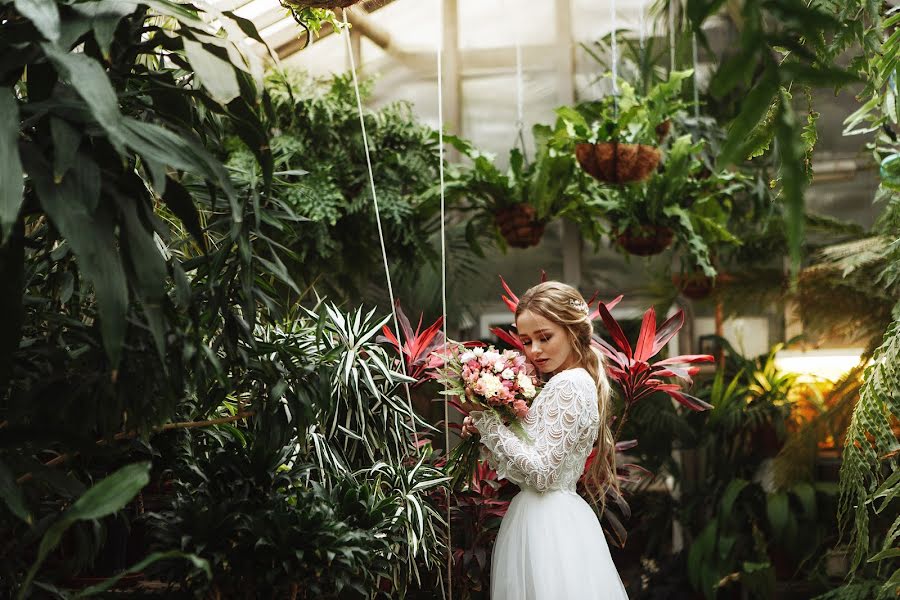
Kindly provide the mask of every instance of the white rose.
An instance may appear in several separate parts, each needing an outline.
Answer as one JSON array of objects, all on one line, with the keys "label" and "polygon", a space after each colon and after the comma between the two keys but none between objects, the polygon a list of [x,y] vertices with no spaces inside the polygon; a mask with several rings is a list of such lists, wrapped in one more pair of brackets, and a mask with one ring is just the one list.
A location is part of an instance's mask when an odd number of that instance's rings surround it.
[{"label": "white rose", "polygon": [[484,353],[484,349],[481,347],[477,347],[472,350],[472,352],[476,358],[477,357],[480,358]]},{"label": "white rose", "polygon": [[501,372],[501,378],[507,380],[512,380],[516,378],[515,374],[514,373],[511,369],[507,368]]},{"label": "white rose", "polygon": [[517,379],[517,383],[521,390],[524,396],[528,399],[530,399],[535,396],[536,390],[532,382],[531,378],[527,375],[523,373],[519,373]]},{"label": "white rose", "polygon": [[504,361],[498,360],[493,366],[493,370],[497,373],[501,373],[506,367],[506,365]]},{"label": "white rose", "polygon": [[462,363],[466,363],[476,358],[476,354],[473,352],[469,351],[464,353],[460,356],[460,360]]},{"label": "white rose", "polygon": [[503,387],[501,380],[493,374],[487,373],[483,373],[479,379],[484,396],[488,398],[498,395]]},{"label": "white rose", "polygon": [[487,351],[483,353],[483,360],[489,363],[494,363],[500,360],[500,354],[494,351]]}]

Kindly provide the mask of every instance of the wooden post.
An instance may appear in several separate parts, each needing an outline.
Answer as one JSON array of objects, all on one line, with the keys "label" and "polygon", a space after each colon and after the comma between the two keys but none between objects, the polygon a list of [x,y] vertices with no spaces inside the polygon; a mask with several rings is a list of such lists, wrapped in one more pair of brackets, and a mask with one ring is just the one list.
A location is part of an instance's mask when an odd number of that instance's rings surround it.
[{"label": "wooden post", "polygon": [[[575,100],[575,88],[574,83],[575,63],[571,0],[555,0],[556,28],[557,100],[560,105],[573,105]],[[561,222],[561,241],[563,257],[563,281],[577,288],[580,288],[582,277],[582,239],[577,225],[564,218]]]}]

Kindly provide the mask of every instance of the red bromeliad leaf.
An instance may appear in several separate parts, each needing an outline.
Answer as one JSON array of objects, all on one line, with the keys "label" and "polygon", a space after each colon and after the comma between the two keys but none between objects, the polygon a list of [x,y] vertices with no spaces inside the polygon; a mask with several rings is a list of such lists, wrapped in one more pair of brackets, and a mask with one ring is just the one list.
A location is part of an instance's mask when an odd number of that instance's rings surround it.
[{"label": "red bromeliad leaf", "polygon": [[635,351],[635,360],[644,361],[648,360],[654,354],[653,350],[656,333],[656,314],[654,308],[650,307],[644,314],[642,323]]},{"label": "red bromeliad leaf", "polygon": [[691,364],[699,362],[714,362],[715,358],[710,355],[680,355],[659,361],[653,364],[654,367],[668,365],[687,364]]},{"label": "red bromeliad leaf", "polygon": [[[614,299],[606,303],[600,303],[601,304],[605,304],[607,310],[611,311],[614,307],[620,303],[624,296],[620,295]],[[601,317],[600,316],[599,304],[598,303],[598,308],[593,310],[589,315],[589,318],[592,322]],[[595,301],[599,294],[599,292],[595,292],[591,299],[587,304],[589,306]]]},{"label": "red bromeliad leaf", "polygon": [[501,340],[508,344],[517,350],[524,353],[524,346],[518,336],[499,327],[496,327],[489,330]]},{"label": "red bromeliad leaf", "polygon": [[615,448],[617,452],[623,452],[631,449],[637,446],[639,442],[636,440],[627,440],[623,441],[615,443]]},{"label": "red bromeliad leaf", "polygon": [[599,306],[600,315],[615,344],[624,352],[628,359],[632,359],[633,355],[631,347],[624,333],[616,320],[613,318],[608,309],[602,302]]},{"label": "red bromeliad leaf", "polygon": [[651,357],[658,353],[684,325],[684,311],[680,310],[668,319],[657,329],[652,351],[650,354]]},{"label": "red bromeliad leaf", "polygon": [[657,390],[665,393],[683,405],[692,410],[696,411],[709,410],[712,406],[700,399],[685,393],[681,390],[681,386],[677,384],[665,384],[667,385],[657,386]]},{"label": "red bromeliad leaf", "polygon": [[500,277],[501,283],[507,295],[502,296],[502,299],[507,306],[511,312],[515,313],[518,305],[519,299],[512,291],[508,285],[505,281],[501,275]]}]

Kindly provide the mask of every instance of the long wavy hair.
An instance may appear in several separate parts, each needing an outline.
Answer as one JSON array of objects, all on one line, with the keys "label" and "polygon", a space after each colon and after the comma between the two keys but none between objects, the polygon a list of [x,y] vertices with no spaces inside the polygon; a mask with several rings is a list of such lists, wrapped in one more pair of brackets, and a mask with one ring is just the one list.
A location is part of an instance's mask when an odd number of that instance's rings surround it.
[{"label": "long wavy hair", "polygon": [[591,345],[593,326],[585,310],[587,306],[582,295],[573,287],[557,281],[546,281],[529,289],[520,297],[516,312],[516,320],[524,311],[530,311],[562,327],[577,358],[576,366],[584,368],[596,382],[600,423],[600,428],[596,443],[596,455],[585,478],[585,489],[591,500],[602,512],[605,508],[607,493],[612,489],[616,494],[620,493],[616,472],[614,439],[610,425],[610,385],[604,369],[602,355]]}]

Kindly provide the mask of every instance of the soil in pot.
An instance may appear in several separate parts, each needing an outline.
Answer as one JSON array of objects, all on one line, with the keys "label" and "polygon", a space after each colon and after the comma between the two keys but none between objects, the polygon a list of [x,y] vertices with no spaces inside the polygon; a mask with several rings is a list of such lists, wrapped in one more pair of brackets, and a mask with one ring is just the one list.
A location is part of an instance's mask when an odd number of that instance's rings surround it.
[{"label": "soil in pot", "polygon": [[499,210],[495,214],[495,223],[506,241],[510,246],[518,248],[526,248],[537,245],[540,241],[544,232],[546,223],[537,218],[535,209],[531,205],[525,204],[518,204],[508,208]]},{"label": "soil in pot", "polygon": [[576,144],[575,153],[577,160],[583,169],[598,180],[608,183],[630,183],[645,180],[654,172],[659,164],[661,156],[659,149],[653,146],[641,144],[630,144],[615,142],[606,142],[597,144],[585,143]]},{"label": "soil in pot", "polygon": [[616,232],[616,242],[624,249],[631,254],[639,256],[651,256],[659,253],[669,247],[674,237],[674,231],[665,226],[647,225],[636,228],[632,228],[620,233]]}]

